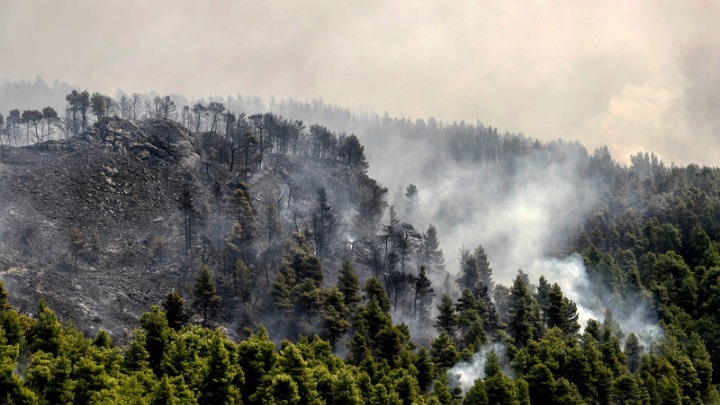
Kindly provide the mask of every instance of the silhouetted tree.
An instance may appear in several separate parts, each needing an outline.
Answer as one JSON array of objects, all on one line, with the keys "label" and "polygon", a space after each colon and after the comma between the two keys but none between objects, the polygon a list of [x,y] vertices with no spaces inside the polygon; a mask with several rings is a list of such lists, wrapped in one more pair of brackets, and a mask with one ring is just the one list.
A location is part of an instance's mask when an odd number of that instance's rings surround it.
[{"label": "silhouetted tree", "polygon": [[170,293],[167,294],[162,303],[162,304],[168,324],[168,326],[176,331],[180,330],[186,318],[184,311],[184,301],[178,292],[173,289]]},{"label": "silhouetted tree", "polygon": [[213,310],[221,298],[216,295],[216,287],[211,275],[209,266],[203,263],[199,268],[193,289],[193,293],[195,298],[195,305],[199,307],[203,314],[203,324],[207,324],[207,320],[208,310]]},{"label": "silhouetted tree", "polygon": [[413,314],[422,326],[425,322],[429,315],[434,295],[434,291],[432,287],[432,283],[426,274],[424,265],[420,270],[419,276],[415,279],[414,289],[415,293],[413,303]]}]

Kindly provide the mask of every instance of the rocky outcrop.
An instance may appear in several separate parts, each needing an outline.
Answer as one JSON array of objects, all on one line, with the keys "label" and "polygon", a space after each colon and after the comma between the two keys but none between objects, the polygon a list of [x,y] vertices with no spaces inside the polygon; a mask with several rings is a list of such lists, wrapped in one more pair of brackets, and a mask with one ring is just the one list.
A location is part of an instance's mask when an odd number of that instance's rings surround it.
[{"label": "rocky outcrop", "polygon": [[143,121],[130,121],[118,118],[104,118],[93,126],[84,136],[89,141],[102,143],[104,148],[122,154],[132,154],[144,160],[162,160],[176,163],[188,168],[196,168],[200,161],[199,152],[195,140],[187,130],[179,124],[171,120],[155,119]]}]

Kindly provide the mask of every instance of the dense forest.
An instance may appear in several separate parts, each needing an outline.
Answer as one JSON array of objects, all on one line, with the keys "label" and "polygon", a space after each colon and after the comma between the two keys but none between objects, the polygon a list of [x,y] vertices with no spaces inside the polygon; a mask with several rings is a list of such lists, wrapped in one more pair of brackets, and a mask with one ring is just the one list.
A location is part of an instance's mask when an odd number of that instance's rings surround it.
[{"label": "dense forest", "polygon": [[[101,330],[93,336],[60,319],[42,299],[33,314],[18,313],[0,279],[0,396],[5,403],[196,403],[301,404],[318,403],[609,404],[720,403],[720,198],[720,170],[708,167],[667,165],[651,153],[633,154],[630,165],[619,165],[603,147],[589,153],[579,143],[540,141],[477,124],[398,119],[371,115],[364,118],[322,103],[279,102],[275,112],[248,112],[237,99],[189,102],[178,97],[133,94],[116,97],[76,90],[66,93],[61,115],[53,105],[11,110],[0,118],[0,143],[4,152],[24,145],[51,150],[78,149],[78,142],[98,143],[115,136],[116,128],[177,127],[190,134],[201,163],[184,170],[176,201],[183,218],[180,255],[170,255],[169,241],[159,234],[144,254],[156,263],[178,260],[193,271],[185,285],[166,285],[167,295],[140,316],[130,337],[110,338],[116,332]],[[86,231],[76,226],[66,231],[67,261],[57,266],[78,271],[103,254]],[[311,164],[315,172],[332,173],[300,184],[294,173]],[[368,175],[381,176],[376,164],[394,172],[388,189]],[[520,204],[495,226],[483,215],[498,216],[498,207]],[[450,239],[460,243],[457,261],[440,248]],[[353,181],[342,189],[328,180],[342,171]],[[524,209],[541,211],[525,217]]]}]

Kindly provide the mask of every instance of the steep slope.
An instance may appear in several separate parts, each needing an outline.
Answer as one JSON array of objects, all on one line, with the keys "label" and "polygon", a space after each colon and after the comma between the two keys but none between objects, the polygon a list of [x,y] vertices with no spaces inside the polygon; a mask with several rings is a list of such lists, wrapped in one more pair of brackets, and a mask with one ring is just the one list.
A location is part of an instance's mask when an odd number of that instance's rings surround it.
[{"label": "steep slope", "polygon": [[[235,223],[232,195],[236,189],[248,187],[258,226],[255,244],[259,253],[271,254],[268,277],[276,270],[282,250],[269,251],[263,235],[264,220],[263,213],[269,200],[279,207],[280,226],[275,246],[283,246],[291,233],[309,226],[317,187],[325,187],[332,205],[344,223],[338,234],[349,234],[348,224],[366,188],[378,186],[360,171],[335,161],[303,157],[266,154],[261,164],[233,173],[214,156],[212,145],[223,140],[215,134],[192,134],[178,124],[165,120],[131,121],[105,118],[82,136],[19,148],[0,149],[0,278],[11,293],[13,304],[22,312],[33,313],[40,298],[47,300],[63,320],[70,320],[87,332],[102,328],[117,336],[127,336],[140,314],[160,302],[172,288],[179,290],[189,304],[192,300],[192,287],[198,265],[204,261],[213,268],[220,295],[227,293],[217,318],[219,324],[234,333],[239,299],[229,292],[232,288],[230,280],[222,274],[223,250],[226,237]],[[191,251],[185,254],[184,213],[179,200],[183,190],[190,190],[193,199]],[[343,256],[343,242],[337,239],[325,265],[330,279]],[[259,292],[249,310],[269,304]],[[77,252],[77,265],[72,259]]]},{"label": "steep slope", "polygon": [[[161,285],[166,284],[174,273],[166,266],[156,267],[146,262],[150,242],[159,232],[176,239],[180,215],[176,201],[184,173],[198,166],[199,156],[191,135],[177,125],[166,121],[134,122],[108,120],[100,123],[81,137],[65,141],[40,144],[31,147],[3,149],[0,155],[0,251],[5,262],[1,276],[22,311],[31,312],[40,296],[55,305],[61,315],[85,328],[97,326],[114,330],[133,319],[137,313],[158,300]],[[71,228],[79,230],[85,240],[82,258],[76,269],[69,260]]]}]

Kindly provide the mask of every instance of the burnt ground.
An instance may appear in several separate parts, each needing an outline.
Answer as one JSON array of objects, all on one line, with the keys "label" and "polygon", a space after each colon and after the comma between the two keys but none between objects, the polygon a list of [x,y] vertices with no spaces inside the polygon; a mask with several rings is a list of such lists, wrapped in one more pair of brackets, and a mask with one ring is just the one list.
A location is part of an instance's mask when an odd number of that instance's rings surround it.
[{"label": "burnt ground", "polygon": [[[250,174],[227,173],[223,165],[212,162],[198,140],[202,135],[190,133],[176,123],[160,120],[140,122],[106,118],[83,135],[62,141],[53,141],[22,148],[0,148],[0,278],[11,295],[11,302],[20,312],[33,314],[40,299],[45,299],[63,321],[69,321],[92,336],[101,327],[122,341],[138,326],[138,317],[152,305],[158,305],[171,289],[177,289],[189,302],[197,266],[206,256],[221,249],[234,220],[228,208],[229,197],[243,179],[250,184],[251,201],[257,217],[261,236],[263,223],[262,212],[269,199],[279,202],[284,237],[307,224],[317,186],[326,186],[331,203],[344,223],[339,233],[345,237],[365,176],[340,163],[289,156],[268,155],[258,171]],[[191,254],[184,254],[183,213],[179,201],[181,190],[189,184],[194,191],[196,211],[204,218],[196,225],[206,236],[204,245],[196,236]],[[223,310],[216,320],[232,336],[237,330],[238,307],[243,307],[235,297],[223,301]],[[70,231],[74,227],[82,233],[85,243],[75,267],[71,259]],[[337,251],[325,264],[328,282],[333,281],[343,254],[343,242],[338,240]],[[243,305],[246,313],[263,304],[261,293],[252,302]],[[219,290],[229,288],[229,282],[216,274]],[[263,251],[262,238],[258,236],[257,251]],[[223,195],[217,198],[218,187]]]},{"label": "burnt ground", "polygon": [[[181,186],[189,171],[199,164],[199,157],[193,147],[192,138],[178,126],[164,122],[146,124],[111,121],[104,128],[114,130],[115,139],[109,139],[98,132],[99,126],[82,137],[21,148],[4,148],[0,153],[0,276],[11,295],[11,302],[22,312],[33,313],[40,298],[44,298],[56,311],[61,319],[70,320],[88,333],[100,327],[109,330],[116,335],[125,335],[137,323],[137,317],[151,305],[159,303],[170,285],[184,285],[192,273],[181,248],[181,214],[178,201]],[[162,153],[156,146],[157,140],[137,137],[141,132],[162,132],[174,139],[167,141],[176,147],[176,156]],[[70,259],[70,229],[75,226],[84,236],[85,245],[75,268]],[[167,241],[167,254],[162,263],[153,252],[153,242],[159,234]]]}]

